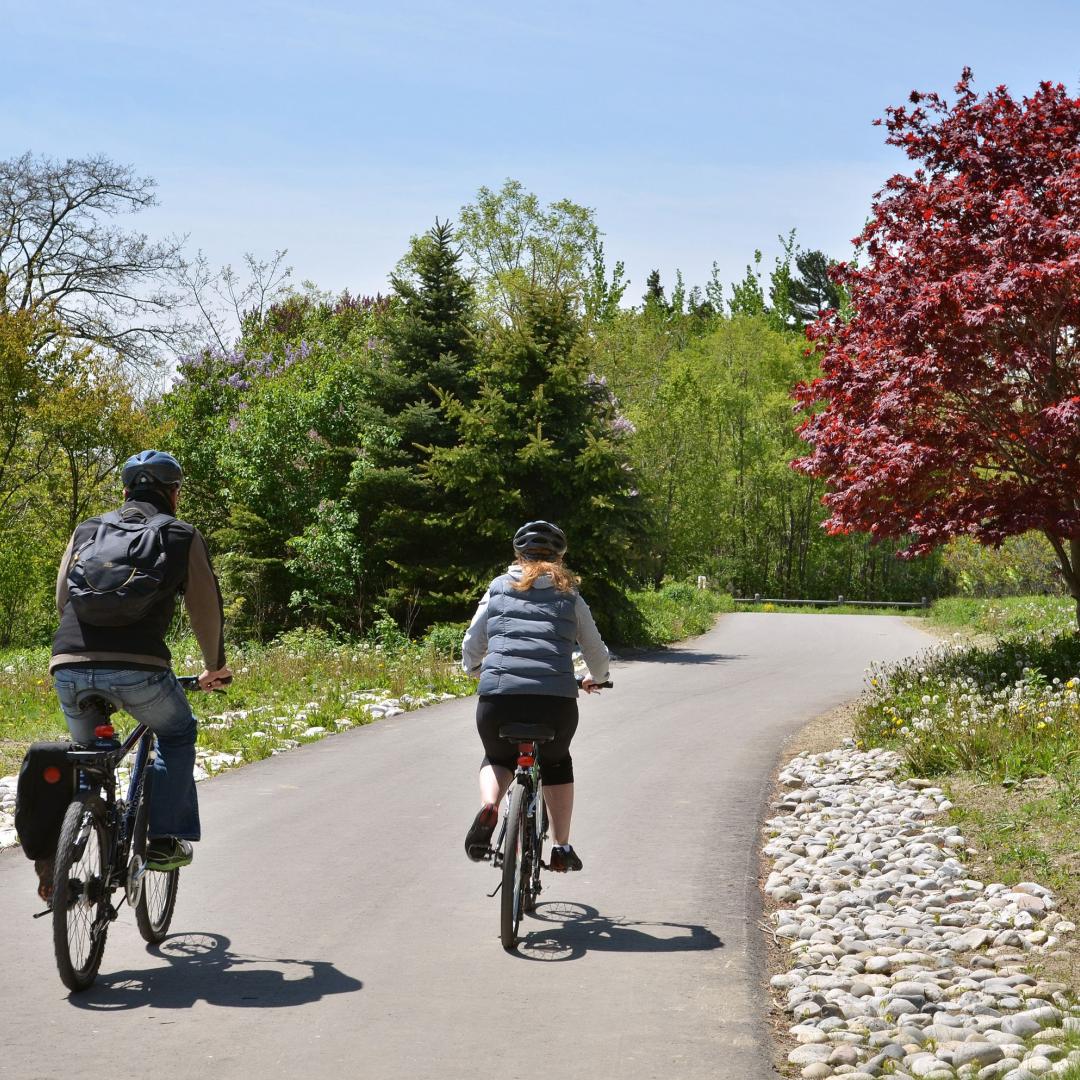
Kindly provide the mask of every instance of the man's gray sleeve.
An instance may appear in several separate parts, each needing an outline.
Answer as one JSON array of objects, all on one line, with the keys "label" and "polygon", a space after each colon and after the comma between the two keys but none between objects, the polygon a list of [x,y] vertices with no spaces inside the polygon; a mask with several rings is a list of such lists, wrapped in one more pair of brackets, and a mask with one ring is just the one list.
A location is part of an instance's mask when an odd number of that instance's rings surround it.
[{"label": "man's gray sleeve", "polygon": [[187,575],[184,587],[184,600],[190,622],[202,652],[205,666],[208,671],[218,671],[226,666],[224,643],[224,623],[222,598],[216,577],[211,566],[208,550],[204,539],[196,528],[190,545]]},{"label": "man's gray sleeve", "polygon": [[62,614],[68,600],[67,570],[73,553],[74,533],[69,541],[63,557],[60,563],[56,585],[56,604],[58,613]]}]

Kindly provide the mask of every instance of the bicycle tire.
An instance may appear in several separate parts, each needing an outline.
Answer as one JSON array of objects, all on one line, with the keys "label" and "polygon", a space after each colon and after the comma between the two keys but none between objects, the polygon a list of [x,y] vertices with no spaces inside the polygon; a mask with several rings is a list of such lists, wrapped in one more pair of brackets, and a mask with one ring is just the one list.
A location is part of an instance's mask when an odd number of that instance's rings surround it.
[{"label": "bicycle tire", "polygon": [[525,783],[514,784],[510,794],[503,860],[500,912],[500,937],[504,949],[511,951],[516,947],[520,922],[523,909],[529,871],[529,856],[531,844],[526,820],[528,791]]},{"label": "bicycle tire", "polygon": [[[141,935],[149,944],[158,944],[167,936],[173,915],[178,891],[179,868],[166,871],[144,870],[139,898],[135,908],[136,921]],[[150,761],[146,765],[141,796],[134,826],[132,854],[145,863],[148,840],[149,808],[153,774]]]},{"label": "bicycle tire", "polygon": [[61,982],[72,992],[84,991],[94,982],[102,959],[109,923],[110,836],[106,823],[105,806],[98,796],[81,792],[69,805],[65,813],[56,850],[52,907],[54,950]]}]

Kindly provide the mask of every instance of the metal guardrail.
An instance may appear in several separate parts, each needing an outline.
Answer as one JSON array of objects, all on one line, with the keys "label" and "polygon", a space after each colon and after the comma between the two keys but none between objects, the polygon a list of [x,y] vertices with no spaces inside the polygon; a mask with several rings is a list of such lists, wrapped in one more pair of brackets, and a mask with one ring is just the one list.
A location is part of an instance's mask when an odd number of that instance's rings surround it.
[{"label": "metal guardrail", "polygon": [[843,596],[839,596],[835,599],[809,599],[767,598],[756,593],[752,598],[733,598],[733,603],[811,606],[861,606],[872,607],[929,608],[930,602],[929,597],[923,597],[918,601],[894,601],[890,600],[868,601],[847,600]]}]

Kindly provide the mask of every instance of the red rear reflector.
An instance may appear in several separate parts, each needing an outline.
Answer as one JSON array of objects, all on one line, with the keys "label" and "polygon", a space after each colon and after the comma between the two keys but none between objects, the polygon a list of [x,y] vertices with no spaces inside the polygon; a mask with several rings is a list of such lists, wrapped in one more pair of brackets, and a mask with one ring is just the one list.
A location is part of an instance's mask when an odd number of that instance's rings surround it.
[{"label": "red rear reflector", "polygon": [[96,738],[111,738],[115,737],[115,732],[114,727],[110,724],[102,724],[95,727],[94,732]]},{"label": "red rear reflector", "polygon": [[61,770],[56,766],[48,766],[43,771],[42,776],[46,783],[53,784],[60,782],[62,775]]}]

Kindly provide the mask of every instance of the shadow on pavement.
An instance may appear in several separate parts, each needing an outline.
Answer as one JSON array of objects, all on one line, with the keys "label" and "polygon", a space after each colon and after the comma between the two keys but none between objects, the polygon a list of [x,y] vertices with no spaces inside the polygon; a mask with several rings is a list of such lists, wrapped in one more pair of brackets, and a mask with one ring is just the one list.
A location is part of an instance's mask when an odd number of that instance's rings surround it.
[{"label": "shadow on pavement", "polygon": [[327,995],[360,991],[363,982],[341,973],[328,961],[301,960],[244,956],[229,951],[230,939],[218,934],[190,933],[169,937],[159,946],[147,949],[169,961],[168,967],[101,973],[88,991],[68,997],[71,1004],[83,1009],[106,1012],[146,1007],[163,1008],[188,1008],[198,1001],[226,1008],[283,1008],[312,1003]]},{"label": "shadow on pavement", "polygon": [[746,659],[745,654],[725,654],[699,651],[691,649],[673,649],[669,650],[651,652],[625,657],[637,664],[709,665]]},{"label": "shadow on pavement", "polygon": [[[639,953],[702,951],[723,948],[723,943],[717,935],[701,925],[666,922],[649,922],[606,917],[590,906],[572,902],[539,903],[534,913],[521,923],[522,936],[517,953],[522,958],[547,962],[579,959],[588,953],[597,951]],[[527,920],[537,920],[541,925],[533,929]]]}]

